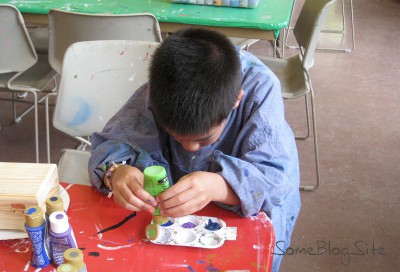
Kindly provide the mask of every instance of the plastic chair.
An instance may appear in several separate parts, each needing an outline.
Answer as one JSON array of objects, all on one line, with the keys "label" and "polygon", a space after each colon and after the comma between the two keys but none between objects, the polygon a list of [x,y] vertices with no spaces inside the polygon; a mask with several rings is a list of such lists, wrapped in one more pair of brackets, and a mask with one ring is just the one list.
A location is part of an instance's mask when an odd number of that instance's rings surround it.
[{"label": "plastic chair", "polygon": [[[54,70],[60,75],[63,57],[68,47],[74,43],[82,41],[105,40],[139,40],[157,42],[161,42],[162,40],[159,24],[155,16],[148,13],[126,14],[95,14],[79,13],[53,9],[49,11],[49,31],[50,35],[49,42],[49,61]],[[49,130],[48,99],[46,99],[46,111],[47,115],[46,119],[47,133],[46,131],[47,143],[47,156],[49,164],[50,162],[50,137]],[[84,148],[90,142],[80,137],[75,138],[81,143],[80,148]]]},{"label": "plastic chair", "polygon": [[[74,43],[68,49],[63,60],[60,84],[53,116],[53,123],[55,128],[73,137],[87,137],[97,131],[101,131],[107,122],[125,103],[134,92],[144,83],[148,80],[148,67],[153,53],[159,44],[155,42],[118,40],[108,40],[106,41],[91,41]],[[60,180],[68,182],[79,182],[88,183],[88,160],[91,152],[73,149],[68,149],[63,151],[62,157],[59,164],[59,172]]]},{"label": "plastic chair", "polygon": [[[25,26],[23,18],[19,11],[13,5],[0,5],[0,42],[1,46],[0,53],[0,87],[12,92],[12,99],[5,99],[12,100],[14,121],[17,123],[28,113],[33,110],[35,117],[35,138],[36,162],[39,162],[38,105],[41,102],[48,96],[46,92],[43,97],[39,99],[38,94],[47,91],[53,91],[53,89],[49,89],[50,84],[55,82],[55,72],[50,66],[46,56],[38,56]],[[16,93],[29,93],[33,95],[33,105],[18,116],[16,108]]]},{"label": "plastic chair", "polygon": [[54,9],[49,11],[49,29],[50,33],[49,50],[49,61],[54,70],[59,73],[64,54],[69,46],[75,42],[99,40],[138,40],[160,42],[162,41],[161,33],[158,21],[154,15],[148,13],[126,14],[92,14],[71,12]]},{"label": "plastic chair", "polygon": [[[354,18],[353,0],[348,1],[350,5],[350,9],[351,31],[351,44],[352,44],[350,48],[345,48],[323,47],[318,47],[315,49],[320,50],[324,50],[339,51],[343,52],[350,53],[354,51],[356,43],[355,42]],[[345,9],[345,4],[344,0],[341,0],[342,25],[342,27],[340,30],[328,29],[322,29],[321,32],[323,33],[327,33],[340,34],[344,35],[345,31],[346,22]],[[289,31],[293,29],[293,27],[289,27],[285,36],[285,46],[292,49],[298,49],[298,47],[294,45],[289,45],[288,42]],[[294,0],[294,2],[292,10],[291,21],[293,14],[293,10],[295,6],[296,0]]]},{"label": "plastic chair", "polygon": [[[259,57],[259,59],[271,69],[277,76],[280,79],[283,99],[292,99],[301,97],[305,97],[305,103],[308,133],[310,130],[310,120],[307,95],[310,94],[312,127],[314,139],[314,150],[316,173],[316,185],[311,185],[301,186],[300,188],[306,190],[313,190],[319,187],[320,182],[319,163],[317,135],[316,116],[314,94],[309,73],[309,69],[313,66],[314,62],[313,56],[315,52],[318,38],[325,21],[328,12],[332,5],[337,0],[305,0],[298,19],[294,28],[293,32],[300,48],[300,54],[294,56],[290,58],[286,59]],[[295,137],[298,139],[304,139],[308,138],[309,133],[303,137]]]}]

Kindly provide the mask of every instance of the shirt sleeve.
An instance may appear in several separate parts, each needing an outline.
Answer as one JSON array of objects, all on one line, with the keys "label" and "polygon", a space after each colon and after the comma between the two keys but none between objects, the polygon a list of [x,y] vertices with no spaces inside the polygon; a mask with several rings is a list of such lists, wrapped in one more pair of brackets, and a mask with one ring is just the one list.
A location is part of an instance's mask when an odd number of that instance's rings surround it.
[{"label": "shirt sleeve", "polygon": [[168,164],[162,155],[162,151],[160,147],[160,139],[157,128],[152,113],[149,109],[148,104],[148,85],[144,85],[138,90],[133,95],[116,115],[109,120],[102,132],[92,134],[91,156],[89,160],[89,175],[91,184],[104,194],[109,191],[103,183],[103,177],[107,167],[113,162],[118,163],[124,161],[128,164],[136,167],[143,171],[147,166],[156,165],[161,165],[167,168]]},{"label": "shirt sleeve", "polygon": [[248,216],[258,213],[261,209],[270,216],[273,208],[282,206],[285,201],[292,201],[285,198],[291,190],[298,190],[299,182],[299,167],[297,151],[294,136],[284,117],[284,110],[281,92],[280,83],[276,77],[268,68],[252,55],[245,53],[249,55],[242,56],[243,81],[242,85],[245,91],[245,97],[234,114],[236,122],[241,122],[241,128],[234,145],[234,155],[216,151],[211,164],[230,185],[240,199],[241,204],[237,206],[231,206],[216,203],[243,216]]}]

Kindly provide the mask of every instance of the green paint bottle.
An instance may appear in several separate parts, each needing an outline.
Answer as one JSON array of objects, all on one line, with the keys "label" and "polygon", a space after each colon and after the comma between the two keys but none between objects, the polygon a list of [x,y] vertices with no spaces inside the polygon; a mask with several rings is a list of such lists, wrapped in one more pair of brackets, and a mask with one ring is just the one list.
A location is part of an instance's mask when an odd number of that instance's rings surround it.
[{"label": "green paint bottle", "polygon": [[[144,188],[148,193],[154,197],[163,192],[169,188],[169,182],[166,170],[163,166],[149,166],[144,171]],[[157,206],[153,215],[153,221],[157,222],[157,224],[162,224],[168,222],[168,217],[162,217],[159,210]]]}]

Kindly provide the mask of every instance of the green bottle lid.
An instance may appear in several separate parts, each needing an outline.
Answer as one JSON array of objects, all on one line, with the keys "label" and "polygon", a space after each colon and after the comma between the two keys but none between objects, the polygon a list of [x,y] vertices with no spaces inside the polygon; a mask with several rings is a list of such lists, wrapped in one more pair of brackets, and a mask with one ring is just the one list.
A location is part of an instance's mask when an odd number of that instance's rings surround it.
[{"label": "green bottle lid", "polygon": [[151,167],[147,167],[144,171],[144,176],[145,180],[147,179],[154,180],[158,180],[156,181],[163,179],[167,174],[165,168],[162,166],[149,166]]}]

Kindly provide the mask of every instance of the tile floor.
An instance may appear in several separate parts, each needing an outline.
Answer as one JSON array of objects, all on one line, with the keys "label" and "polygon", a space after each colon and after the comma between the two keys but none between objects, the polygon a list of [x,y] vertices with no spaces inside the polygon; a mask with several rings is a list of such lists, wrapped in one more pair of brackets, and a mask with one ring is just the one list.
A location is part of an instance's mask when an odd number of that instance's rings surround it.
[{"label": "tile floor", "polygon": [[[356,48],[352,53],[317,51],[311,74],[316,95],[321,173],[321,187],[312,192],[302,192],[302,209],[292,237],[292,241],[281,266],[281,271],[309,272],[314,271],[400,271],[400,177],[400,110],[400,95],[396,92],[400,87],[400,2],[396,0],[354,0]],[[33,113],[17,124],[12,123],[10,102],[0,101],[0,120],[2,127],[0,134],[0,161],[34,162],[33,127]],[[301,179],[303,184],[309,184],[315,181],[312,147],[312,139],[298,142],[301,165]],[[301,132],[304,128],[303,111],[303,99],[285,101],[287,119],[295,131]],[[52,146],[51,161],[57,164],[62,148],[75,148],[78,143],[52,128],[51,133]],[[350,29],[346,28],[344,37],[339,34],[322,34],[320,38],[321,46],[336,45],[351,47]],[[41,106],[40,140],[40,160],[46,162],[45,149],[44,110]],[[249,48],[253,53],[272,55],[270,43],[262,41]],[[327,27],[340,28],[340,5],[337,5],[329,18]],[[286,57],[297,52],[292,49],[286,49]],[[345,0],[347,11],[349,1]]]}]

